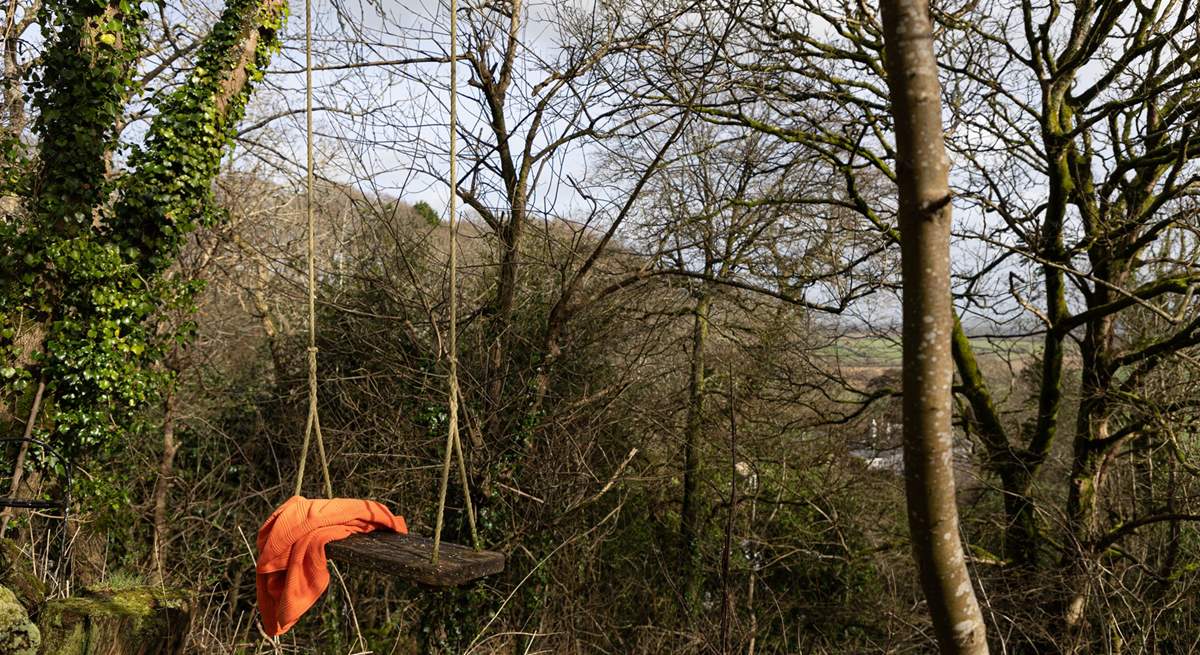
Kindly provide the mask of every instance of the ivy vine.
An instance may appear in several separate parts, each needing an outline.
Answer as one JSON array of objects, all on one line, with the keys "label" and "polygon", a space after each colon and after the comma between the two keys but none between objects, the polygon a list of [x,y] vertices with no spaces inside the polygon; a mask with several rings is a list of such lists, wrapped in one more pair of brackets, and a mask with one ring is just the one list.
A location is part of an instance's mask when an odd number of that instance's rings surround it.
[{"label": "ivy vine", "polygon": [[275,0],[230,0],[198,52],[188,80],[161,100],[142,144],[132,149],[121,172],[113,166],[128,101],[139,91],[134,77],[143,52],[147,14],[132,0],[46,0],[38,19],[48,39],[40,63],[28,81],[37,144],[30,155],[19,143],[5,144],[0,193],[21,200],[0,222],[0,270],[12,271],[0,281],[0,347],[4,352],[0,388],[9,399],[26,392],[36,379],[48,385],[40,430],[74,458],[119,447],[119,435],[133,425],[137,416],[172,379],[158,364],[169,349],[188,340],[192,324],[169,326],[161,318],[167,310],[192,309],[200,282],[179,279],[170,272],[192,230],[224,219],[213,198],[212,184],[254,87],[279,44],[276,36],[286,17],[286,3]]}]

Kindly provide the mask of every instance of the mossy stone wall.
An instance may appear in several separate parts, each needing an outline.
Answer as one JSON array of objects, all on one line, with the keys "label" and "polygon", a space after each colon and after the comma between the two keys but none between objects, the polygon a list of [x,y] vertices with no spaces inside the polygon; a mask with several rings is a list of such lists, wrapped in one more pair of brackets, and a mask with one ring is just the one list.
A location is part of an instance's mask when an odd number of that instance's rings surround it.
[{"label": "mossy stone wall", "polygon": [[43,607],[39,616],[44,655],[175,655],[183,652],[191,618],[191,601],[186,593],[149,587],[134,587],[120,590],[95,589],[82,596],[49,601]]}]

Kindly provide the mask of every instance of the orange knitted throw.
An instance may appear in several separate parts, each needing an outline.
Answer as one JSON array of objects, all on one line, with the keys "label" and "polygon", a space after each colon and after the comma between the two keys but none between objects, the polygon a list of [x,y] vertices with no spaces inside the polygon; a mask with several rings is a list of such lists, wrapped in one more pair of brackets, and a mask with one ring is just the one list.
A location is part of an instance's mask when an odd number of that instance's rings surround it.
[{"label": "orange knitted throw", "polygon": [[329,585],[329,575],[324,548],[326,544],[352,535],[381,529],[407,533],[404,517],[393,515],[384,505],[373,501],[357,499],[312,500],[294,495],[272,513],[260,529],[257,538],[258,557],[256,582],[258,603],[265,632],[272,637],[287,632],[316,601]]}]

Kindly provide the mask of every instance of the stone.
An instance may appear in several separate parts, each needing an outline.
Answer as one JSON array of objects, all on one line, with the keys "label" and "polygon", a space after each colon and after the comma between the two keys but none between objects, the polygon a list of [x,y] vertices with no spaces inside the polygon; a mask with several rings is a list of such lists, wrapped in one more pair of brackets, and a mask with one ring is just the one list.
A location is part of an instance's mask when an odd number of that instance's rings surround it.
[{"label": "stone", "polygon": [[119,589],[93,587],[80,596],[46,601],[39,615],[44,655],[175,655],[183,653],[191,619],[191,595],[182,591],[143,586]]},{"label": "stone", "polygon": [[39,629],[30,619],[26,609],[18,600],[15,594],[8,587],[0,586],[0,655],[37,655],[39,646],[41,641]]}]

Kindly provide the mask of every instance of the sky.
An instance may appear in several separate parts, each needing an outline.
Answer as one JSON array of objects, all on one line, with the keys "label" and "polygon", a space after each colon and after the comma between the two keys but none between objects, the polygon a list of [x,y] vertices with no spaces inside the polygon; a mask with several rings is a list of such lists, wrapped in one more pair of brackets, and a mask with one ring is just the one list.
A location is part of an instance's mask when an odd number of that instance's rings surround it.
[{"label": "sky", "polygon": [[[426,78],[405,74],[397,65],[317,72],[316,81],[318,148],[322,155],[318,166],[321,173],[338,181],[368,180],[365,190],[414,202],[425,201],[444,214],[449,192],[439,175],[447,169],[446,89],[430,91],[429,83],[445,86],[449,69],[445,63],[415,65]],[[448,17],[447,4],[431,1],[333,3],[328,0],[314,0],[316,15],[317,66],[353,64],[410,57],[415,52],[444,50]],[[303,4],[293,3],[293,16],[286,33],[284,54],[273,63],[267,90],[259,95],[251,111],[256,117],[302,108]],[[559,37],[552,16],[552,2],[530,4],[529,18],[523,29],[523,40],[530,52],[547,56],[555,51]],[[295,179],[303,168],[302,114],[296,113],[268,124],[284,133],[283,141],[274,145],[283,156],[277,174]],[[571,218],[587,205],[569,185],[558,184],[532,202],[535,210]],[[998,220],[967,203],[956,202],[955,224],[957,232],[984,232]],[[960,270],[969,270],[990,257],[992,245],[960,239],[955,242],[953,256]],[[597,171],[598,152],[576,149],[558,163],[564,172],[581,179]],[[992,276],[1002,290],[1013,273],[1034,281],[1031,263],[1015,259]],[[1016,310],[1016,300],[1000,292],[996,305],[967,320],[975,323]],[[1035,173],[1026,185],[1013,191],[1031,207],[1041,203],[1044,192]],[[473,103],[461,102],[460,122],[467,131],[481,131],[480,117],[467,111]],[[970,125],[952,123],[948,109],[944,119],[956,140],[972,137]],[[863,310],[894,316],[897,303],[874,303]],[[1094,64],[1083,71],[1082,84],[1096,78],[1098,70]],[[465,69],[460,74],[461,98],[470,95]],[[956,184],[969,184],[961,165],[953,173]],[[543,73],[526,68],[521,75],[529,84]],[[464,12],[478,6],[478,2],[463,2]],[[564,126],[551,124],[551,133],[561,132]],[[575,8],[596,9],[576,1]],[[953,49],[942,54],[948,58],[955,56]],[[823,28],[832,38],[832,25]],[[1020,34],[1013,36],[1020,50]]]}]

